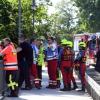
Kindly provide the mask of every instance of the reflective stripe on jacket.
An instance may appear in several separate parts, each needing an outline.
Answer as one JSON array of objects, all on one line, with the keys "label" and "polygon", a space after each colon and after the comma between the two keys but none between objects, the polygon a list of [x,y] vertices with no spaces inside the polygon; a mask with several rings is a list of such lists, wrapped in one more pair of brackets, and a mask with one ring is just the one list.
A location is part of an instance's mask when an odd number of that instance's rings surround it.
[{"label": "reflective stripe on jacket", "polygon": [[3,49],[0,53],[2,56],[3,54],[3,58],[4,68],[6,70],[18,70],[18,66],[17,57],[17,53],[13,44],[12,43],[10,44]]}]

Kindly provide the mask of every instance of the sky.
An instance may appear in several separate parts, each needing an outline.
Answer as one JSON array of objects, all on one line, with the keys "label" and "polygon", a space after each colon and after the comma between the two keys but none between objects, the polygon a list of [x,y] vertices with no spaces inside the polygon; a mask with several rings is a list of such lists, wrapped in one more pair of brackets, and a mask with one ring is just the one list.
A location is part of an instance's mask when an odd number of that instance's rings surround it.
[{"label": "sky", "polygon": [[57,4],[58,3],[62,1],[63,0],[52,0],[50,1],[54,4],[53,5],[52,7],[49,7],[48,12],[49,15],[55,12],[55,7]]}]

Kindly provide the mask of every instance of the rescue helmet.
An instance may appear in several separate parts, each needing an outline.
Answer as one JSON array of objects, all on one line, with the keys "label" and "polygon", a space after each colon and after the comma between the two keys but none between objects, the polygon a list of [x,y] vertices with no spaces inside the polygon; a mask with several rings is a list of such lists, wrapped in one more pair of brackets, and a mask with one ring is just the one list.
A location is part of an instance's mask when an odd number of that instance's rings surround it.
[{"label": "rescue helmet", "polygon": [[67,45],[67,40],[66,39],[62,39],[61,42],[62,45]]},{"label": "rescue helmet", "polygon": [[71,48],[73,47],[73,43],[71,41],[67,41],[67,46]]},{"label": "rescue helmet", "polygon": [[96,39],[96,35],[92,35],[91,39],[94,40]]},{"label": "rescue helmet", "polygon": [[86,47],[86,43],[84,42],[79,42],[78,46],[79,44],[79,47],[84,47],[85,48]]}]

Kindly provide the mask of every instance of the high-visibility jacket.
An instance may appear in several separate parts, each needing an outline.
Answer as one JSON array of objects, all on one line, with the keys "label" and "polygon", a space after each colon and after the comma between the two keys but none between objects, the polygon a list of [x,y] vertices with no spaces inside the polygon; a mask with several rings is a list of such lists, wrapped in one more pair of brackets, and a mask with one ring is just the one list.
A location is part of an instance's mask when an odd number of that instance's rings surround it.
[{"label": "high-visibility jacket", "polygon": [[33,64],[36,64],[37,62],[38,55],[39,51],[38,47],[34,44],[31,44],[33,51]]},{"label": "high-visibility jacket", "polygon": [[45,58],[44,51],[44,47],[42,45],[39,50],[38,59],[37,59],[38,61],[38,65],[41,66],[44,64],[44,56]]},{"label": "high-visibility jacket", "polygon": [[50,45],[50,48],[48,45],[48,47],[45,51],[46,60],[49,61],[47,60],[51,60],[58,59],[58,48],[56,44],[54,43]]},{"label": "high-visibility jacket", "polygon": [[17,53],[13,44],[14,43],[11,43],[5,47],[0,53],[0,55],[3,55],[3,58],[4,70],[18,70],[18,66],[17,57]]}]

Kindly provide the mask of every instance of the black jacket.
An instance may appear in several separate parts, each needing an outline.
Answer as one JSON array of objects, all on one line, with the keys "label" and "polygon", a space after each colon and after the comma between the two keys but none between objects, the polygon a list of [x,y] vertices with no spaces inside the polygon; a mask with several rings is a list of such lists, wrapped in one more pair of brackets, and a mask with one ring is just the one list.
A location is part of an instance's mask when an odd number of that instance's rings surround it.
[{"label": "black jacket", "polygon": [[96,62],[96,66],[95,67],[96,71],[100,72],[100,50],[99,50],[96,55],[97,61]]},{"label": "black jacket", "polygon": [[25,60],[27,62],[28,66],[31,66],[33,63],[33,50],[30,44],[26,42],[24,42],[20,44],[20,46],[22,49],[23,50],[18,53],[18,62],[21,63],[19,62]]}]

